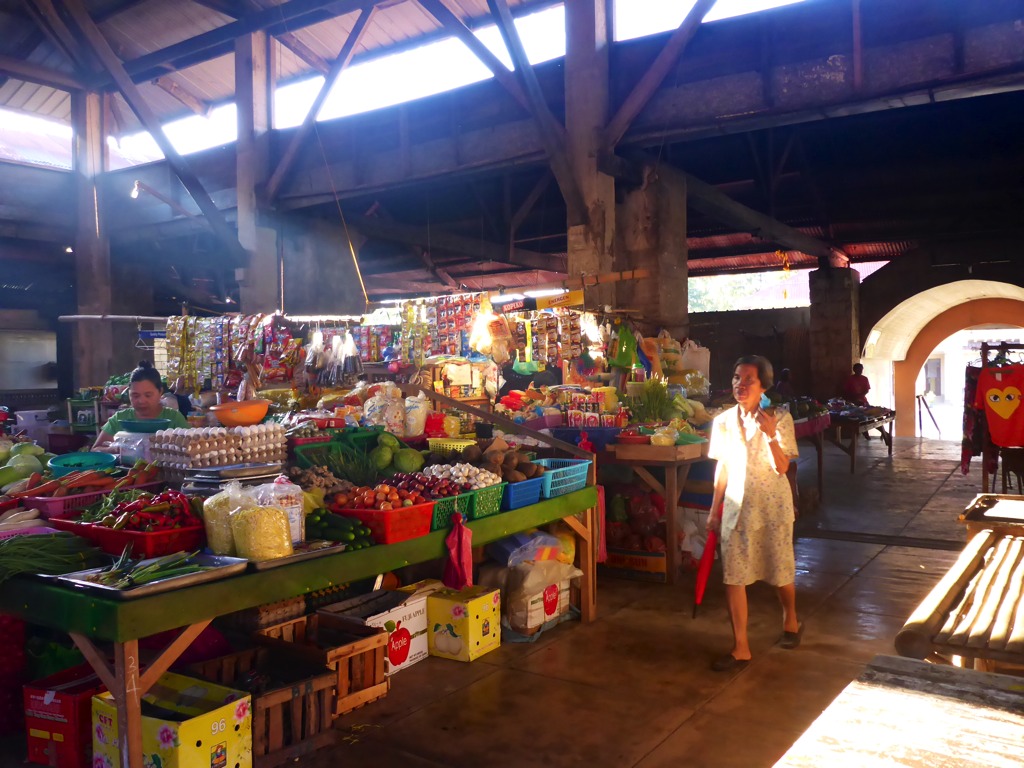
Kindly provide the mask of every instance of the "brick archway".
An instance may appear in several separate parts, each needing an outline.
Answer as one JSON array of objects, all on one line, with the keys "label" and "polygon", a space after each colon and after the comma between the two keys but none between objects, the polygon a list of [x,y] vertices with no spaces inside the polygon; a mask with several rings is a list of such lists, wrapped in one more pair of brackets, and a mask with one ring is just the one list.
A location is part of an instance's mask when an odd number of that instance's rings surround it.
[{"label": "brick archway", "polygon": [[915,410],[915,383],[919,372],[932,350],[948,336],[958,331],[979,325],[1000,323],[1024,326],[1024,300],[1002,298],[973,299],[944,311],[932,318],[915,336],[906,351],[904,360],[893,360],[894,397],[896,414],[910,414],[909,418],[898,418],[896,424],[896,436],[914,437],[916,433]]}]

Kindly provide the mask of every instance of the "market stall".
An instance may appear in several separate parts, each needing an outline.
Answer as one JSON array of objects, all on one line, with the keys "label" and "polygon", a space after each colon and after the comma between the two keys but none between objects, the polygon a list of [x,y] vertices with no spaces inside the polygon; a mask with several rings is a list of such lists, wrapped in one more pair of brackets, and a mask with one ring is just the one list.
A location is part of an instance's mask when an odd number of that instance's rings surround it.
[{"label": "market stall", "polygon": [[887,448],[888,456],[892,457],[892,425],[896,417],[895,412],[881,407],[852,407],[832,401],[830,405],[831,412],[829,440],[850,457],[850,472],[854,473],[856,468],[857,450],[858,443],[862,435],[866,438],[871,431],[877,430]]}]

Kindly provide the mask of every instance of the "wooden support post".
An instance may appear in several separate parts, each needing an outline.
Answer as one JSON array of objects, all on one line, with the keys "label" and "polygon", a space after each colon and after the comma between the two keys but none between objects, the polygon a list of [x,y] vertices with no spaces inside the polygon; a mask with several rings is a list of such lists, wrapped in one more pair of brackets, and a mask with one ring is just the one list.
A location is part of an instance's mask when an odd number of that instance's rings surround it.
[{"label": "wooden support post", "polygon": [[[102,192],[98,179],[106,169],[107,153],[103,123],[103,101],[100,93],[75,93],[72,98],[74,134],[73,157],[78,223],[74,246],[78,313],[85,315],[106,315],[112,313],[112,281],[109,240],[104,222]],[[105,381],[110,372],[114,354],[113,333],[110,323],[90,321],[76,324],[73,334],[73,343],[76,386],[85,386]]]},{"label": "wooden support post", "polygon": [[138,639],[114,643],[114,657],[115,685],[111,690],[116,706],[118,721],[118,734],[120,741],[121,765],[127,768],[142,768],[143,763],[141,699],[143,694],[140,684],[140,672],[138,652]]},{"label": "wooden support post", "polygon": [[[587,213],[585,222],[568,218],[568,273],[571,278],[613,272],[613,257],[616,234],[615,179],[599,169],[599,158],[602,148],[602,133],[608,120],[609,102],[609,51],[611,40],[611,21],[605,0],[579,0],[566,4],[567,51],[565,61],[566,127],[570,161]],[[586,307],[596,308],[615,303],[615,288],[605,285],[586,291]]]},{"label": "wooden support post", "polygon": [[236,151],[237,221],[239,241],[248,254],[240,286],[241,310],[248,312],[269,312],[280,308],[280,274],[276,231],[266,226],[261,189],[269,173],[270,151],[270,130],[272,126],[273,92],[276,81],[268,34],[260,31],[236,39],[235,73],[238,132]]}]

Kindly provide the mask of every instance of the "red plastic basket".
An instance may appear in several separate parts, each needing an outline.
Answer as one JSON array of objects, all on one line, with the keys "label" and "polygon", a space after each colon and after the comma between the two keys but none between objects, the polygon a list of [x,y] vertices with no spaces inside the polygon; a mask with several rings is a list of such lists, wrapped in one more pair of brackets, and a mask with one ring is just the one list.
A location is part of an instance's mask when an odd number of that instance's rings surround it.
[{"label": "red plastic basket", "polygon": [[158,557],[181,551],[191,551],[199,548],[205,543],[205,530],[202,525],[154,532],[144,532],[117,530],[103,526],[63,519],[55,518],[48,523],[55,528],[71,532],[92,542],[105,552],[114,555],[120,555],[127,544],[132,543],[132,558],[147,558]]},{"label": "red plastic basket", "polygon": [[392,544],[426,535],[430,532],[434,501],[390,510],[380,510],[362,509],[354,510],[346,509],[338,511],[340,515],[357,519],[364,525],[370,529],[377,544]]},{"label": "red plastic basket", "polygon": [[[109,494],[111,490],[105,490],[90,493],[57,497],[25,497],[20,500],[23,506],[28,509],[38,509],[42,518],[47,519],[55,517],[67,516],[71,512],[84,509]],[[155,482],[127,488],[121,490],[138,490],[155,491],[163,488],[164,482]]]}]

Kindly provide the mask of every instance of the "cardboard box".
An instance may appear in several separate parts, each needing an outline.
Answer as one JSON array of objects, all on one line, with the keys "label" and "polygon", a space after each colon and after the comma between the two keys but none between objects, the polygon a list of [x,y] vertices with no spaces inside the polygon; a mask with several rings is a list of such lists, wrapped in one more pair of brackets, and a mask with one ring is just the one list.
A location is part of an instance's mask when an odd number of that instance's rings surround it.
[{"label": "cardboard box", "polygon": [[499,647],[501,632],[500,615],[501,603],[499,590],[481,586],[474,586],[459,590],[443,589],[434,592],[427,597],[427,618],[430,626],[429,639],[429,655],[462,661],[471,661],[486,653]]},{"label": "cardboard box", "polygon": [[[142,715],[143,764],[170,768],[195,768],[202,766],[212,768],[252,768],[252,741],[251,698],[247,693],[204,681],[166,672],[143,698],[144,702],[188,717],[180,722]],[[116,708],[108,692],[92,698],[93,765],[114,768],[121,766]]]},{"label": "cardboard box", "polygon": [[60,768],[92,768],[91,711],[91,697],[106,690],[97,676],[88,665],[81,665],[24,685],[23,691],[29,762],[49,766],[54,765]]},{"label": "cardboard box", "polygon": [[606,561],[599,565],[598,573],[604,572],[617,577],[656,582],[666,582],[667,566],[666,553],[638,550],[630,550],[607,547],[608,556]]},{"label": "cardboard box", "polygon": [[509,601],[507,608],[510,627],[517,632],[523,633],[534,630],[546,623],[568,613],[570,605],[570,579],[565,579],[547,586],[542,590],[520,599]]},{"label": "cardboard box", "polygon": [[410,591],[397,591],[379,590],[319,609],[318,614],[337,615],[360,621],[367,626],[385,628],[389,633],[386,658],[386,672],[389,676],[427,657],[428,653],[427,630],[427,593],[432,587],[417,589]]}]

